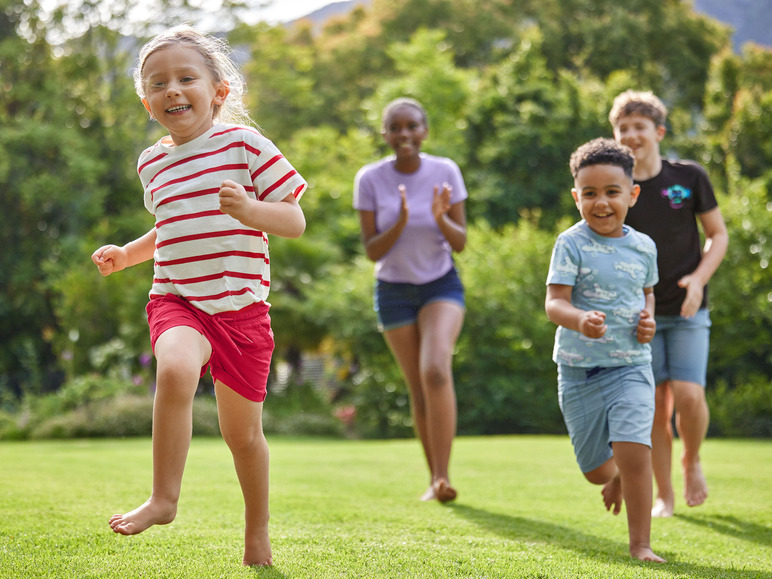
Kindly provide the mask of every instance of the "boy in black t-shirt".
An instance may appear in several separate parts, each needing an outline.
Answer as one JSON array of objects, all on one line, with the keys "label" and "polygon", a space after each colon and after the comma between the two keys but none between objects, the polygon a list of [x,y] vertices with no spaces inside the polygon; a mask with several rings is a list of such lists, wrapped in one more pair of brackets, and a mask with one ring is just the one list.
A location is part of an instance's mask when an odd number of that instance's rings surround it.
[{"label": "boy in black t-shirt", "polygon": [[[652,461],[657,493],[652,516],[672,517],[674,509],[674,493],[671,479],[672,415],[675,408],[677,429],[683,445],[681,461],[684,478],[684,496],[688,506],[699,506],[708,496],[707,484],[700,465],[699,450],[708,428],[709,414],[705,396],[710,321],[707,305],[707,283],[720,265],[728,247],[728,234],[707,174],[701,166],[691,161],[672,162],[661,158],[659,145],[665,134],[666,107],[653,93],[628,90],[616,98],[609,116],[616,140],[632,148],[636,161],[633,177],[641,189],[637,204],[628,211],[626,223],[653,238],[658,248],[659,283],[655,286],[657,334],[651,343],[656,387],[656,408],[652,434]],[[700,246],[699,220],[705,239],[704,250]]]}]

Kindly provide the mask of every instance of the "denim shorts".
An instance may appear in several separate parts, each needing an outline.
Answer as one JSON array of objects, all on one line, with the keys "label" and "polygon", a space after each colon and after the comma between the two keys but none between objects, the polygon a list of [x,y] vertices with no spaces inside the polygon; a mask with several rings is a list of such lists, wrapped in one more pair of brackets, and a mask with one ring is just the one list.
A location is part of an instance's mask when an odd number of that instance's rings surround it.
[{"label": "denim shorts", "polygon": [[394,283],[376,280],[374,295],[374,306],[380,331],[390,330],[417,323],[419,310],[428,304],[438,301],[447,301],[455,303],[465,309],[464,289],[455,267],[438,279],[425,284],[417,285],[406,283]]},{"label": "denim shorts", "polygon": [[656,332],[651,344],[652,354],[652,365],[656,385],[671,380],[695,383],[705,387],[708,361],[710,327],[711,323],[708,310],[703,308],[692,318],[685,318],[681,316],[655,316]]},{"label": "denim shorts", "polygon": [[591,369],[558,365],[558,394],[560,407],[581,472],[586,473],[599,467],[613,456],[611,442],[631,442],[651,446],[651,432],[655,406],[653,373],[649,364]]}]

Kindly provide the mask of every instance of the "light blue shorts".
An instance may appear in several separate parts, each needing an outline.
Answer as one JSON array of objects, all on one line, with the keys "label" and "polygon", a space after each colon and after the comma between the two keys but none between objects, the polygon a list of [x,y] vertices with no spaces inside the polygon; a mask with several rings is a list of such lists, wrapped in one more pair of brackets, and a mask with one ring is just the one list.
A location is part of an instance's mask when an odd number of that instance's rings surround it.
[{"label": "light blue shorts", "polygon": [[651,446],[651,432],[655,407],[653,374],[649,364],[604,368],[581,368],[558,365],[558,392],[560,408],[581,470],[585,474],[599,467],[612,457],[611,442],[631,442]]},{"label": "light blue shorts", "polygon": [[652,354],[652,366],[656,385],[669,380],[692,382],[705,387],[707,371],[711,320],[707,309],[700,309],[694,317],[686,318],[679,316],[655,316],[656,332],[651,344]]}]

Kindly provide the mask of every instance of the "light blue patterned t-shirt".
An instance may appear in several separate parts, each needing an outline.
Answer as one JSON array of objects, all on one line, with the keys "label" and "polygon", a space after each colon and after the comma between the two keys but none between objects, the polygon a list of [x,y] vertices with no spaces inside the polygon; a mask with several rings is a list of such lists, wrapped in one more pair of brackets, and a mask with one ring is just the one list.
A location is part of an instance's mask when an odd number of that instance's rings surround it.
[{"label": "light blue patterned t-shirt", "polygon": [[552,255],[547,283],[572,286],[572,305],[583,310],[597,310],[605,313],[607,330],[604,336],[596,339],[588,338],[581,333],[558,326],[552,359],[558,364],[576,367],[612,367],[651,362],[650,345],[637,342],[636,331],[640,313],[645,306],[644,288],[653,287],[658,281],[656,245],[650,237],[628,226],[624,226],[624,235],[620,237],[605,237],[597,234],[582,220],[558,236]]}]

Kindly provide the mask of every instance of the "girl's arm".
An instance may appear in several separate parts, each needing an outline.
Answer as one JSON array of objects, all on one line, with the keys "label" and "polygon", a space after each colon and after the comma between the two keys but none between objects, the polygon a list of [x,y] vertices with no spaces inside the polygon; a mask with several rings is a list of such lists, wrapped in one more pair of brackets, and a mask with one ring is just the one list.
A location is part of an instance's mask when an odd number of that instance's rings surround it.
[{"label": "girl's arm", "polygon": [[101,247],[92,254],[92,260],[97,266],[102,275],[106,276],[134,265],[144,262],[153,258],[156,240],[156,230],[153,228],[141,237],[121,247],[113,245],[106,245]]},{"label": "girl's arm", "polygon": [[607,327],[605,323],[605,313],[598,311],[585,311],[573,306],[571,300],[572,286],[555,284],[548,284],[545,305],[545,310],[549,319],[555,324],[580,333],[589,338],[600,338],[605,334]]},{"label": "girl's arm", "polygon": [[288,238],[299,238],[305,230],[306,222],[303,212],[294,194],[289,194],[280,202],[269,202],[253,199],[248,196],[243,186],[230,180],[226,180],[222,183],[219,195],[220,199],[220,210],[234,218],[246,226],[270,234]]},{"label": "girl's arm", "polygon": [[362,234],[363,243],[365,248],[367,257],[372,261],[376,262],[382,258],[394,245],[407,224],[409,215],[405,187],[401,184],[399,188],[401,196],[401,209],[398,221],[390,228],[382,232],[377,232],[375,215],[375,211],[359,211],[360,223]]},{"label": "girl's arm", "polygon": [[446,183],[440,193],[439,187],[435,187],[434,192],[434,196],[432,208],[435,219],[441,231],[453,250],[457,252],[463,251],[466,241],[466,224],[465,203],[462,201],[452,205],[450,203],[451,187]]}]

